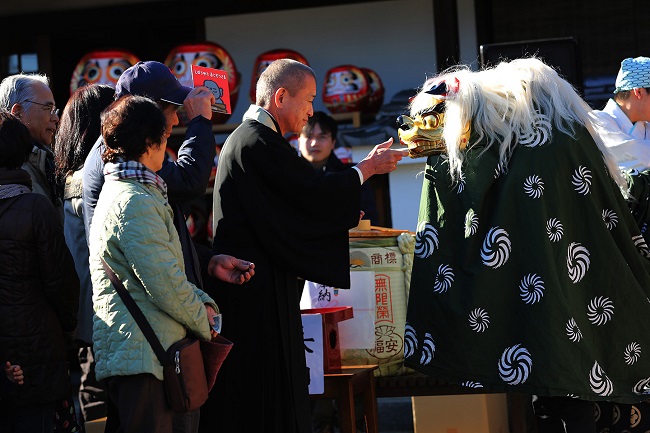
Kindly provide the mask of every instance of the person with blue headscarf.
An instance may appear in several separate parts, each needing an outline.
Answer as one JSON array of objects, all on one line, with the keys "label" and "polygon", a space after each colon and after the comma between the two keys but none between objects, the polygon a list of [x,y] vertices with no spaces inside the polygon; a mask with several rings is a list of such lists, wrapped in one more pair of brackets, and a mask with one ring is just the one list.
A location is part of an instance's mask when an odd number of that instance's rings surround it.
[{"label": "person with blue headscarf", "polygon": [[593,111],[597,118],[604,125],[606,132],[600,134],[603,141],[616,160],[620,168],[624,170],[636,169],[640,171],[650,168],[650,115],[650,57],[637,57],[623,59],[616,80],[614,94],[602,111]]}]

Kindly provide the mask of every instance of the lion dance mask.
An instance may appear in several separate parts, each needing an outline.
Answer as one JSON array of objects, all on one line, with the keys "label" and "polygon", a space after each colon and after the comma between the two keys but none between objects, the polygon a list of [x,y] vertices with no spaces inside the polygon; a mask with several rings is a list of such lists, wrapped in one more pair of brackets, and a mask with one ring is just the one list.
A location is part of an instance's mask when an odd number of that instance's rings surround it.
[{"label": "lion dance mask", "polygon": [[[408,147],[410,158],[416,158],[445,152],[445,143],[442,135],[445,122],[445,102],[447,95],[447,83],[442,81],[430,83],[426,90],[422,91],[417,100],[412,106],[413,116],[403,115],[398,117],[397,122],[399,127],[398,132],[400,142]],[[464,149],[469,138],[469,124],[461,138],[460,149]],[[454,89],[457,89],[457,82],[454,82]]]},{"label": "lion dance mask", "polygon": [[650,251],[629,209],[621,189],[626,183],[598,137],[602,127],[590,114],[590,108],[553,69],[537,59],[527,57],[476,72],[460,68],[428,80],[412,101],[410,114],[401,118],[400,138],[414,157],[426,156],[405,334],[405,366],[465,387],[498,391],[630,403],[648,399],[650,379],[650,323],[644,319],[650,315]]}]

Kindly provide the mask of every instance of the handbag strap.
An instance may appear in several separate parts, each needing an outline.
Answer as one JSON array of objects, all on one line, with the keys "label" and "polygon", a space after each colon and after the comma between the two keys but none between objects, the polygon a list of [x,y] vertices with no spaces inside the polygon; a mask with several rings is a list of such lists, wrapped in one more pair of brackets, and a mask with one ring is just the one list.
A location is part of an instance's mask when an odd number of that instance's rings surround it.
[{"label": "handbag strap", "polygon": [[164,366],[170,363],[163,347],[149,323],[141,310],[130,294],[104,259],[100,257],[101,261],[110,281],[112,282],[117,292],[150,344],[161,364]]}]

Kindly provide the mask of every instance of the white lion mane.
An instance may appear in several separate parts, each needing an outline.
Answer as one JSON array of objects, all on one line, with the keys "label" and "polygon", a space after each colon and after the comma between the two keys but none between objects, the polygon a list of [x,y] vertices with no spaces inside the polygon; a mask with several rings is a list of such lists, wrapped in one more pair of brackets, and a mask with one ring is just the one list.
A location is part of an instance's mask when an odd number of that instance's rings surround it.
[{"label": "white lion mane", "polygon": [[[499,148],[501,167],[506,171],[511,154],[521,139],[534,134],[534,117],[539,112],[545,114],[556,128],[563,133],[574,136],[576,125],[585,125],[601,152],[609,172],[624,192],[627,185],[615,161],[599,137],[598,130],[604,128],[593,115],[590,107],[577,93],[572,85],[558,75],[556,71],[537,58],[531,57],[500,63],[496,66],[473,72],[466,66],[455,67],[425,81],[421,89],[429,89],[430,85],[443,79],[448,83],[445,122],[443,133],[449,159],[450,174],[454,180],[459,180],[464,154],[460,149],[461,137],[469,121],[476,138],[468,147],[486,138],[486,150],[496,144]],[[432,105],[433,96],[421,91],[412,100],[410,109],[412,116]]]}]

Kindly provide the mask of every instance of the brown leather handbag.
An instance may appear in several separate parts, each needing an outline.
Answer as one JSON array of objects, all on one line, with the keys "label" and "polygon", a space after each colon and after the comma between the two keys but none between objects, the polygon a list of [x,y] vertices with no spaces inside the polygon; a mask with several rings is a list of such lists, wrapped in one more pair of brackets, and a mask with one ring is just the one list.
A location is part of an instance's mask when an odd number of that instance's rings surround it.
[{"label": "brown leather handbag", "polygon": [[[185,338],[171,345],[165,354],[166,362],[163,366],[164,383],[168,402],[174,412],[185,412],[200,408],[208,397],[208,389],[202,352],[199,340],[195,338]],[[163,350],[161,345],[159,350]],[[161,343],[156,339],[159,345]]]},{"label": "brown leather handbag", "polygon": [[232,346],[232,342],[221,336],[212,341],[205,341],[190,337],[186,337],[173,344],[165,351],[146,318],[131,296],[106,262],[100,258],[107,274],[121,298],[134,318],[153,349],[163,368],[164,383],[166,391],[167,400],[172,410],[176,412],[186,412],[200,408],[207,399],[209,392],[214,384],[218,371]]}]

